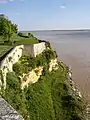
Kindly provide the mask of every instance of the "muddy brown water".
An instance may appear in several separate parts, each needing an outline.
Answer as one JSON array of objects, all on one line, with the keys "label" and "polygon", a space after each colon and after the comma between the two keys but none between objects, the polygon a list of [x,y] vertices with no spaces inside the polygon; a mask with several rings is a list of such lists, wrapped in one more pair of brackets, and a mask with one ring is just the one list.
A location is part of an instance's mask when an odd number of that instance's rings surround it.
[{"label": "muddy brown water", "polygon": [[74,81],[81,91],[83,95],[84,95],[86,99],[90,100],[90,31],[35,31],[37,32],[32,32],[40,39],[42,39],[50,41],[50,42],[53,47],[57,52],[59,59],[61,60],[67,65],[71,67],[73,72],[72,76]]}]

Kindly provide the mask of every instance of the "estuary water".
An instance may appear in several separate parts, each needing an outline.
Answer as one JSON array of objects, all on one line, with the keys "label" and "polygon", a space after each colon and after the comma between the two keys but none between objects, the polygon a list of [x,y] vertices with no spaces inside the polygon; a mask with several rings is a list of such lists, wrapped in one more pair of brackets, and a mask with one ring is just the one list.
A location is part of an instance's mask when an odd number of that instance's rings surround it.
[{"label": "estuary water", "polygon": [[58,31],[36,31],[32,32],[34,35],[40,39],[41,39],[45,40],[50,41],[50,42],[55,50],[56,50],[58,55],[59,59],[63,61],[64,63],[72,68],[73,74],[72,76],[74,81],[76,84],[80,89],[84,96],[89,100],[90,100],[90,30],[72,30],[74,31],[70,30],[69,31],[67,30],[62,31],[56,30]]}]

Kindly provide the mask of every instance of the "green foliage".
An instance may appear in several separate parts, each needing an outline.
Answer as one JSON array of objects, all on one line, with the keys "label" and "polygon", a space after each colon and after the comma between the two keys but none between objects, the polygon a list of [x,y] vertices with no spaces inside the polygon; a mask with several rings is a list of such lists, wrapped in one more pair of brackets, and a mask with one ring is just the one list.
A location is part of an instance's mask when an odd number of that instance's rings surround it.
[{"label": "green foliage", "polygon": [[25,120],[86,120],[84,119],[83,110],[83,106],[82,101],[79,101],[72,90],[69,84],[67,84],[66,77],[66,69],[64,66],[64,70],[60,65],[60,68],[55,72],[50,73],[46,74],[43,77],[42,75],[40,79],[38,82],[34,84],[30,84],[29,87],[25,87],[24,91],[23,92],[20,88],[20,82],[16,75],[13,73],[8,73],[7,78],[7,87],[6,89],[4,98],[23,116]]},{"label": "green foliage", "polygon": [[33,34],[29,33],[19,32],[17,35],[21,37],[27,38],[36,39],[37,41],[37,39]]},{"label": "green foliage", "polygon": [[3,84],[4,86],[4,81],[3,77],[2,70],[0,70],[0,79],[1,81],[0,86],[1,90],[0,91],[0,95],[2,95],[3,96],[5,92],[4,93],[4,88]]},{"label": "green foliage", "polygon": [[56,58],[56,54],[55,51],[54,51],[51,49],[46,49],[43,53],[43,57],[44,55],[47,62],[48,63],[50,63],[51,59],[55,59]]},{"label": "green foliage", "polygon": [[0,70],[0,79],[3,85],[4,82],[3,77],[2,70]]},{"label": "green foliage", "polygon": [[22,113],[22,116],[26,119],[24,120],[29,120],[28,117],[28,112],[26,108],[27,106],[26,107],[27,103],[26,105],[27,102],[25,98],[25,96],[23,92],[20,88],[21,83],[20,82],[20,81],[14,73],[8,73],[7,76],[7,87],[5,91],[5,95],[3,96],[6,101],[8,101],[9,104],[15,108],[13,109],[16,109],[21,115]]},{"label": "green foliage", "polygon": [[11,36],[12,38],[13,33],[17,33],[17,29],[18,31],[17,26],[17,25],[12,23],[9,19],[8,21],[8,19],[5,15],[1,14],[0,17],[0,36],[1,36],[7,40],[10,41]]},{"label": "green foliage", "polygon": [[29,38],[28,33],[24,33],[20,32],[19,31],[18,36],[22,37]]},{"label": "green foliage", "polygon": [[51,48],[50,42],[46,41],[45,42],[47,48]]},{"label": "green foliage", "polygon": [[13,69],[16,73],[18,75],[22,75],[23,73],[27,73],[29,70],[28,66],[25,64],[21,64],[17,63],[13,65]]},{"label": "green foliage", "polygon": [[43,66],[44,68],[43,72],[48,72],[49,64],[51,59],[55,59],[56,57],[56,55],[54,51],[50,49],[49,50],[45,50],[43,53],[38,55],[34,58],[35,57],[25,56],[21,57],[18,62],[13,65],[13,69],[15,73],[16,71],[16,74],[21,75],[24,73],[28,73],[27,72],[32,70],[33,69],[34,69],[39,66]]},{"label": "green foliage", "polygon": [[[59,69],[56,71],[50,72],[49,74],[48,69],[48,67],[51,60],[56,58],[56,52],[50,49],[46,49],[43,53],[38,55],[34,58],[33,58],[29,56],[24,56],[19,59],[19,60],[13,67],[14,72],[10,73],[7,74],[7,86],[4,94],[3,95],[4,99],[15,109],[23,116],[25,120],[85,120],[83,113],[84,112],[83,105],[83,101],[78,99],[75,93],[72,89],[67,80],[67,76],[68,68],[61,62],[59,62]],[[44,67],[43,71],[43,75],[42,75],[37,83],[33,84],[29,84],[29,86],[24,88],[24,90],[21,90],[21,82],[19,78],[19,76],[39,66],[43,66]],[[38,75],[38,71],[34,71],[37,73]]]},{"label": "green foliage", "polygon": [[33,34],[29,33],[28,32],[28,36],[33,38],[35,36]]}]

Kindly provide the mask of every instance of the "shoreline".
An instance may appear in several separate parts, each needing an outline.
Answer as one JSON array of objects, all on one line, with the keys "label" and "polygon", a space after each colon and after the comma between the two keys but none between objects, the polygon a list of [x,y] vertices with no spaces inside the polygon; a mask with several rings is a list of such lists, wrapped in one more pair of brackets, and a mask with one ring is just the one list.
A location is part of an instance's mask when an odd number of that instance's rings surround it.
[{"label": "shoreline", "polygon": [[90,101],[90,91],[88,90],[90,90],[88,82],[89,82],[89,77],[86,77],[90,75],[88,70],[86,69],[85,69],[84,65],[81,64],[83,63],[81,63],[77,60],[71,56],[67,57],[66,55],[66,58],[63,58],[59,56],[59,59],[63,59],[62,60],[67,66],[71,66],[72,70],[72,78],[76,85],[80,90],[81,92],[84,96],[86,100]]}]

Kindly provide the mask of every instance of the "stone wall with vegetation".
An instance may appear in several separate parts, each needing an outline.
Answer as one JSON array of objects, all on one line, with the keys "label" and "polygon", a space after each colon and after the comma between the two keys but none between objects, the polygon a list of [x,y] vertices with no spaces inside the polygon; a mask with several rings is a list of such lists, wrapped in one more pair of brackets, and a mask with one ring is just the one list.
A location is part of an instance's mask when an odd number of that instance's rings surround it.
[{"label": "stone wall with vegetation", "polygon": [[[51,52],[49,51],[45,53],[43,57],[46,56],[46,63],[45,61],[45,57],[43,60],[40,54],[37,58],[37,60],[26,57],[20,59],[20,64],[16,64],[14,67],[14,72],[9,72],[7,75],[7,86],[5,92],[4,96],[3,94],[4,99],[8,101],[8,103],[12,105],[23,117],[26,120],[86,120],[86,116],[85,118],[84,113],[85,107],[84,109],[83,99],[77,97],[76,93],[73,89],[69,82],[69,75],[68,68],[61,62],[58,63],[58,68],[55,72],[54,70],[51,72],[48,71],[48,62],[50,62],[50,56],[49,56],[50,54],[52,58]],[[28,66],[25,69],[25,66],[27,63],[28,62],[30,66],[34,67],[34,65],[39,65],[41,66],[45,62],[42,76],[40,76],[39,80],[33,84],[28,84],[28,88],[26,85],[22,91],[21,86],[21,82],[19,76],[20,74],[24,72],[24,70],[27,70]],[[38,73],[37,69],[36,72],[37,73]]]},{"label": "stone wall with vegetation", "polygon": [[23,57],[24,55],[27,56],[37,57],[35,56],[43,52],[46,48],[45,42],[42,42],[40,43],[28,45],[24,45],[23,53]]},{"label": "stone wall with vegetation", "polygon": [[[6,75],[8,72],[12,72],[13,71],[12,67],[13,69],[13,64],[15,64],[19,59],[22,55],[22,49],[25,47],[22,45],[18,46],[16,46],[16,47],[11,50],[13,51],[9,51],[11,52],[1,61],[0,66],[0,70],[2,71],[3,79],[2,77],[3,81],[3,87],[6,88]],[[2,81],[2,80],[1,79],[1,81]],[[2,85],[2,82],[1,83]]]},{"label": "stone wall with vegetation", "polygon": [[29,56],[21,56],[17,62],[13,65],[13,71],[9,72],[6,76],[6,79],[7,83],[5,91],[1,94],[4,99],[16,110],[18,111],[18,113],[22,115],[25,120],[86,120],[85,109],[85,107],[83,99],[76,91],[78,89],[74,89],[73,81],[72,81],[70,72],[68,67],[62,62],[57,60],[57,55],[55,51],[54,51],[47,45],[46,49],[35,57]]},{"label": "stone wall with vegetation", "polygon": [[[14,65],[17,61],[18,63],[18,61],[20,57],[26,55],[24,56],[28,56],[37,57],[35,56],[41,53],[46,49],[44,41],[43,43],[41,43],[30,45],[19,45],[13,48],[5,57],[0,63],[0,69],[2,72],[3,76],[3,80],[1,78],[0,82],[0,86],[2,86],[2,84],[5,86],[3,86],[5,90],[6,87],[6,75],[8,72],[12,72],[13,70],[13,63]],[[3,81],[3,83],[1,82]]]},{"label": "stone wall with vegetation", "polygon": [[22,56],[17,63],[13,65],[13,69],[17,76],[19,76],[19,77],[21,81],[21,87],[22,89],[26,87],[24,86],[28,86],[28,84],[31,84],[37,82],[41,75],[42,77],[43,73],[44,75],[46,71],[49,72],[54,71],[52,70],[57,70],[58,68],[58,62],[56,57],[56,53],[52,50],[51,49],[47,49],[45,50],[40,54],[35,57],[27,56]]}]

